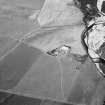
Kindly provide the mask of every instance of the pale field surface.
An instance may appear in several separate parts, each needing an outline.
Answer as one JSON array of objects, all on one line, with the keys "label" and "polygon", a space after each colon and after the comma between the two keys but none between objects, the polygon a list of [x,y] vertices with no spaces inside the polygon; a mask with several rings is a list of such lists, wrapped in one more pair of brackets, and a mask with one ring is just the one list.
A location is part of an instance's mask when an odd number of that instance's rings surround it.
[{"label": "pale field surface", "polygon": [[10,38],[2,36],[0,36],[0,56],[1,58],[4,54],[8,52],[9,49],[10,51],[10,48],[14,47],[14,45],[18,44],[16,43],[18,42]]},{"label": "pale field surface", "polygon": [[37,27],[38,27],[37,23],[32,21],[29,19],[30,15],[34,14],[33,13],[41,8],[41,3],[40,3],[41,1],[40,0],[38,1],[40,5],[37,5],[37,9],[36,6],[32,6],[37,4],[37,0],[36,3],[32,1],[28,2],[26,0],[26,2],[23,0],[24,1],[20,0],[2,0],[0,3],[0,36],[9,36],[15,38],[19,38],[31,31]]},{"label": "pale field surface", "polygon": [[[50,27],[49,30],[46,28],[31,34],[33,37],[30,38],[25,41],[25,44],[22,43],[0,61],[0,90],[2,91],[6,91],[12,93],[19,94],[25,96],[44,99],[48,99],[55,100],[63,102],[72,103],[87,103],[87,105],[95,105],[97,104],[92,104],[96,102],[96,96],[98,101],[103,98],[105,89],[104,87],[105,83],[103,78],[96,72],[96,68],[92,61],[88,58],[83,64],[80,63],[74,59],[73,60],[73,55],[70,55],[64,58],[60,59],[49,56],[45,54],[41,51],[43,46],[42,47],[43,44],[49,47],[53,47],[52,45],[57,43],[60,42],[62,43],[67,42],[67,44],[72,41],[76,40],[76,42],[71,44],[73,46],[74,50],[72,50],[72,53],[78,52],[76,45],[80,44],[80,37],[81,33],[84,28],[81,24],[81,21],[78,25],[74,24],[70,26],[70,29],[65,27],[51,29],[51,25],[47,25]],[[0,55],[1,57],[4,52],[8,52],[11,47],[15,45],[17,43],[16,39],[21,39],[24,35],[28,33],[34,29],[38,29],[36,28],[40,26],[34,21],[33,23],[33,18],[32,16],[30,20],[30,15],[36,10],[41,8],[42,4],[43,1],[39,0],[32,0],[28,1],[24,0],[1,0],[0,2],[1,6],[0,17],[1,26],[0,31]],[[84,50],[78,54],[85,54]],[[48,44],[51,38],[53,43]],[[80,45],[79,48],[83,49]],[[73,33],[74,34],[69,34],[69,33]],[[55,42],[54,38],[55,40],[56,38],[56,43]],[[76,32],[78,29],[78,33]],[[79,38],[79,43],[78,41]],[[43,41],[44,43],[41,42]]]},{"label": "pale field surface", "polygon": [[[25,45],[22,45],[16,49],[0,63],[1,73],[0,80],[0,87],[2,90],[21,95],[31,97],[37,98],[54,100],[62,102],[73,103],[91,103],[91,100],[95,98],[96,96],[98,100],[99,100],[102,94],[104,97],[104,80],[100,77],[96,71],[96,67],[95,66],[91,61],[90,59],[87,60],[85,64],[81,64],[81,65],[76,61],[69,58],[59,59],[48,56],[42,53],[38,50],[37,49],[29,48]],[[80,68],[78,70],[77,68],[79,64]],[[26,52],[26,54],[23,53]]]},{"label": "pale field surface", "polygon": [[31,33],[31,32],[36,30],[39,27],[36,20],[35,19],[35,15],[34,17],[34,21],[31,16],[34,13],[38,13],[38,12],[41,8],[44,1],[45,0],[29,0],[31,1],[25,0],[0,0],[0,57],[4,55],[8,55],[8,51],[12,48],[18,43],[17,40],[22,38],[24,36]]},{"label": "pale field surface", "polygon": [[86,53],[83,46],[81,42],[81,35],[85,27],[82,21],[83,17],[83,15],[81,11],[76,7],[74,6],[72,1],[70,0],[52,0],[46,0],[37,18],[39,24],[43,31],[36,34],[34,33],[30,35],[33,37],[28,38],[26,41],[27,44],[33,47],[36,47],[41,50],[45,52],[52,50],[59,47],[60,46],[65,44],[71,47],[71,53],[77,54],[80,55],[85,55]]},{"label": "pale field surface", "polygon": [[44,0],[29,0],[31,1],[27,0],[0,0],[0,4],[3,5],[1,4],[5,4],[9,5],[13,7],[14,5],[17,6],[15,5],[22,7],[20,6],[25,7],[32,9],[35,9],[36,10],[41,8],[43,4]]},{"label": "pale field surface", "polygon": [[85,51],[81,42],[81,36],[83,29],[84,31],[84,26],[80,25],[82,26],[73,26],[65,27],[57,28],[55,27],[54,29],[50,29],[46,31],[47,30],[42,30],[35,35],[35,33],[30,34],[33,36],[25,40],[25,43],[29,45],[30,46],[37,48],[45,52],[52,50],[59,47],[59,46],[63,45],[67,45],[71,47],[72,49],[71,48],[71,53],[77,54],[80,55],[85,55],[86,53],[86,51]]},{"label": "pale field surface", "polygon": [[45,0],[45,2],[38,17],[38,21],[41,26],[54,26],[69,25],[80,24],[82,23],[82,19],[83,15],[78,8],[77,8],[72,4],[74,4],[73,0]]}]

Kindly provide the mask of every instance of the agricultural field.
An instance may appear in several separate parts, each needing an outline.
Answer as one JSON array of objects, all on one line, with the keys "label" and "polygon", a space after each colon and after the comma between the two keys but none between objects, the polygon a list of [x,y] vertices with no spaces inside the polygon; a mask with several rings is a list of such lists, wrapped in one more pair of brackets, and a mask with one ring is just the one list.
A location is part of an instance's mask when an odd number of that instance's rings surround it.
[{"label": "agricultural field", "polygon": [[[11,93],[34,98],[44,99],[48,99],[54,101],[77,104],[95,105],[95,102],[98,100],[100,103],[100,97],[104,97],[105,93],[102,91],[105,91],[105,84],[104,80],[98,73],[95,65],[92,61],[88,56],[81,42],[81,36],[84,29],[84,24],[82,21],[83,15],[78,8],[73,8],[72,3],[67,5],[72,7],[66,7],[64,5],[67,0],[61,5],[55,5],[53,1],[52,5],[56,6],[53,11],[49,4],[47,8],[46,4],[51,0],[46,0],[46,2],[43,0],[0,0],[0,91],[5,92]],[[64,57],[55,57],[47,54],[46,52],[65,44],[71,47],[71,53]],[[21,40],[25,35],[27,39],[23,41]],[[57,10],[57,12],[53,12]],[[73,0],[68,0],[71,1]],[[60,8],[63,7],[65,8]],[[69,8],[69,12],[68,9]]]}]

